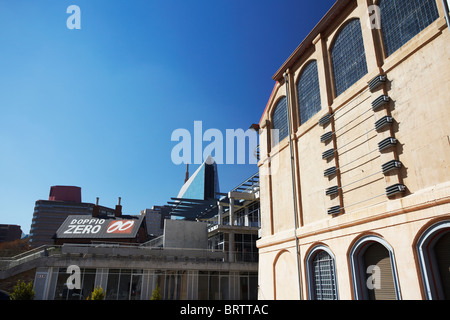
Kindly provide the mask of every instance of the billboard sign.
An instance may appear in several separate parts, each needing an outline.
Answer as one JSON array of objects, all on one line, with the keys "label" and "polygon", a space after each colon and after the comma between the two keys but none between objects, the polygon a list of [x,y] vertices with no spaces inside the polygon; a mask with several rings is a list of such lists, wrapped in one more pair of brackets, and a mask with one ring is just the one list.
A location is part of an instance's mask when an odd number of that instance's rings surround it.
[{"label": "billboard sign", "polygon": [[136,236],[138,230],[144,216],[130,216],[99,218],[84,216],[68,216],[57,232],[57,238],[111,238],[132,237]]}]

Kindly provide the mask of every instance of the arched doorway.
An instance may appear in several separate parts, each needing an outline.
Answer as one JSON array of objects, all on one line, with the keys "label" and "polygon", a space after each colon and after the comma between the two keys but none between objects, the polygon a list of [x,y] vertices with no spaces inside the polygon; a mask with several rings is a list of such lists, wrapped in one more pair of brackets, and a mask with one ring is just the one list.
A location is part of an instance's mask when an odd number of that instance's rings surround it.
[{"label": "arched doorway", "polygon": [[450,221],[443,221],[434,224],[425,230],[417,242],[417,250],[425,294],[426,299],[433,300],[450,300]]},{"label": "arched doorway", "polygon": [[390,245],[384,240],[376,236],[370,235],[362,238],[355,243],[350,253],[350,257],[354,294],[356,300],[400,300],[400,294],[393,251]]}]

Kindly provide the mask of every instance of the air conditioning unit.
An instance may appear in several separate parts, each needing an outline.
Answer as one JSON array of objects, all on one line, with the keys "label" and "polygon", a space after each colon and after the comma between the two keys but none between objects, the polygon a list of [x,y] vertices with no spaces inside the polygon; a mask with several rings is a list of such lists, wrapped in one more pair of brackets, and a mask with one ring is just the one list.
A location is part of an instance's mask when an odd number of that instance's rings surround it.
[{"label": "air conditioning unit", "polygon": [[390,99],[389,96],[385,95],[382,95],[376,99],[372,102],[372,107],[373,111],[375,111],[382,106],[388,103],[389,103]]},{"label": "air conditioning unit", "polygon": [[372,93],[377,87],[378,87],[386,82],[387,78],[385,75],[377,75],[376,77],[372,79],[369,83],[369,88]]},{"label": "air conditioning unit", "polygon": [[389,116],[385,116],[375,122],[375,127],[376,131],[379,131],[386,126],[391,125],[393,122],[393,118]]},{"label": "air conditioning unit", "polygon": [[394,184],[394,185],[387,187],[386,188],[386,194],[387,196],[391,196],[396,194],[404,192],[406,190],[406,186],[402,184]]},{"label": "air conditioning unit", "polygon": [[385,139],[378,143],[378,147],[380,152],[385,149],[395,145],[397,144],[397,139],[393,137],[389,137]]},{"label": "air conditioning unit", "polygon": [[324,126],[328,123],[329,123],[331,119],[331,115],[329,114],[327,114],[324,116],[320,119],[319,118],[318,124],[323,127]]},{"label": "air conditioning unit", "polygon": [[337,170],[335,166],[331,167],[325,170],[324,173],[325,178],[326,176],[330,176],[336,174],[336,170]]},{"label": "air conditioning unit", "polygon": [[383,174],[387,173],[388,172],[396,169],[401,168],[402,164],[400,161],[396,160],[391,160],[382,165],[382,170]]},{"label": "air conditioning unit", "polygon": [[322,153],[322,159],[326,159],[330,158],[334,156],[335,151],[334,149],[330,149]]},{"label": "air conditioning unit", "polygon": [[328,132],[324,134],[320,137],[320,141],[323,142],[323,143],[328,141],[332,139],[333,135],[332,131],[331,131],[329,132]]},{"label": "air conditioning unit", "polygon": [[330,208],[327,211],[328,214],[337,214],[341,212],[341,207],[339,206],[334,206]]},{"label": "air conditioning unit", "polygon": [[333,195],[338,193],[339,191],[339,190],[338,186],[333,186],[326,189],[326,195]]}]

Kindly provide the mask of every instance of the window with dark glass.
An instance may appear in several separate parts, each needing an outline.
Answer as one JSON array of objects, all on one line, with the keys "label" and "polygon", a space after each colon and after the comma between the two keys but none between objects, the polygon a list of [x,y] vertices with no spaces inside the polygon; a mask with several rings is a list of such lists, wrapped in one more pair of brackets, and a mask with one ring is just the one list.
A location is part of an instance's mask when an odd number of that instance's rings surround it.
[{"label": "window with dark glass", "polygon": [[337,36],[331,50],[332,67],[334,79],[335,94],[338,96],[361,78],[368,72],[365,53],[360,22],[359,19],[353,19],[344,26]]},{"label": "window with dark glass", "polygon": [[257,234],[235,234],[234,239],[235,247],[234,252],[235,250],[235,257],[236,261],[253,262],[258,262],[258,250],[256,246]]},{"label": "window with dark glass", "polygon": [[288,130],[287,107],[287,100],[285,96],[278,102],[273,114],[273,120],[272,118],[273,125],[273,129],[278,130],[278,140],[277,137],[276,131],[272,133],[272,144],[277,145],[279,141],[282,141],[288,134]]},{"label": "window with dark glass", "polygon": [[386,56],[389,56],[438,18],[439,14],[437,9],[435,0],[381,0],[379,3],[381,22],[381,27]]},{"label": "window with dark glass", "polygon": [[249,204],[248,213],[249,226],[252,227],[260,227],[260,202],[258,201],[250,205]]},{"label": "window with dark glass", "polygon": [[325,251],[319,251],[315,256],[311,262],[313,287],[313,299],[320,300],[336,300],[337,298],[334,261],[332,257]]},{"label": "window with dark glass", "polygon": [[317,63],[315,60],[307,64],[299,78],[297,85],[298,101],[299,106],[299,110],[300,124],[304,123],[308,120],[321,109],[320,93]]}]

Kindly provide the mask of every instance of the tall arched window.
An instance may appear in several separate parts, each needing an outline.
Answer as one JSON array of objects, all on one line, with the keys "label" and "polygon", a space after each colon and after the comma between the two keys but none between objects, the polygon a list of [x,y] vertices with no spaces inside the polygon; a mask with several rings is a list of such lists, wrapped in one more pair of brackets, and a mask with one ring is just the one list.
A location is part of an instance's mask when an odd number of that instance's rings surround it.
[{"label": "tall arched window", "polygon": [[381,27],[386,56],[389,56],[438,18],[439,14],[437,9],[435,0],[380,0],[379,4],[381,21]]},{"label": "tall arched window", "polygon": [[308,120],[321,109],[321,104],[319,82],[317,64],[315,60],[307,64],[299,78],[297,85],[298,101],[299,106],[299,110],[300,124],[304,123]]},{"label": "tall arched window", "polygon": [[419,239],[417,245],[418,254],[425,294],[427,299],[442,300],[450,300],[450,221],[444,221],[435,224],[428,228]]},{"label": "tall arched window", "polygon": [[[272,133],[272,145],[274,146],[278,144],[278,142],[283,140],[288,134],[288,129],[287,106],[287,101],[286,97],[282,97],[279,101],[276,106],[272,117],[273,129],[278,130]],[[276,136],[278,131],[278,137]]]},{"label": "tall arched window", "polygon": [[323,246],[315,247],[310,253],[307,258],[308,287],[309,291],[309,299],[314,300],[337,300],[338,298],[336,279],[335,261],[334,257],[329,249]]},{"label": "tall arched window", "polygon": [[361,78],[368,72],[364,47],[361,28],[359,19],[353,19],[344,26],[337,36],[331,50],[331,55],[332,67],[334,79],[335,95],[338,96]]},{"label": "tall arched window", "polygon": [[358,241],[353,247],[350,254],[351,267],[355,299],[360,300],[400,300],[400,293],[393,251],[392,247],[384,240],[375,236],[366,236]]}]

